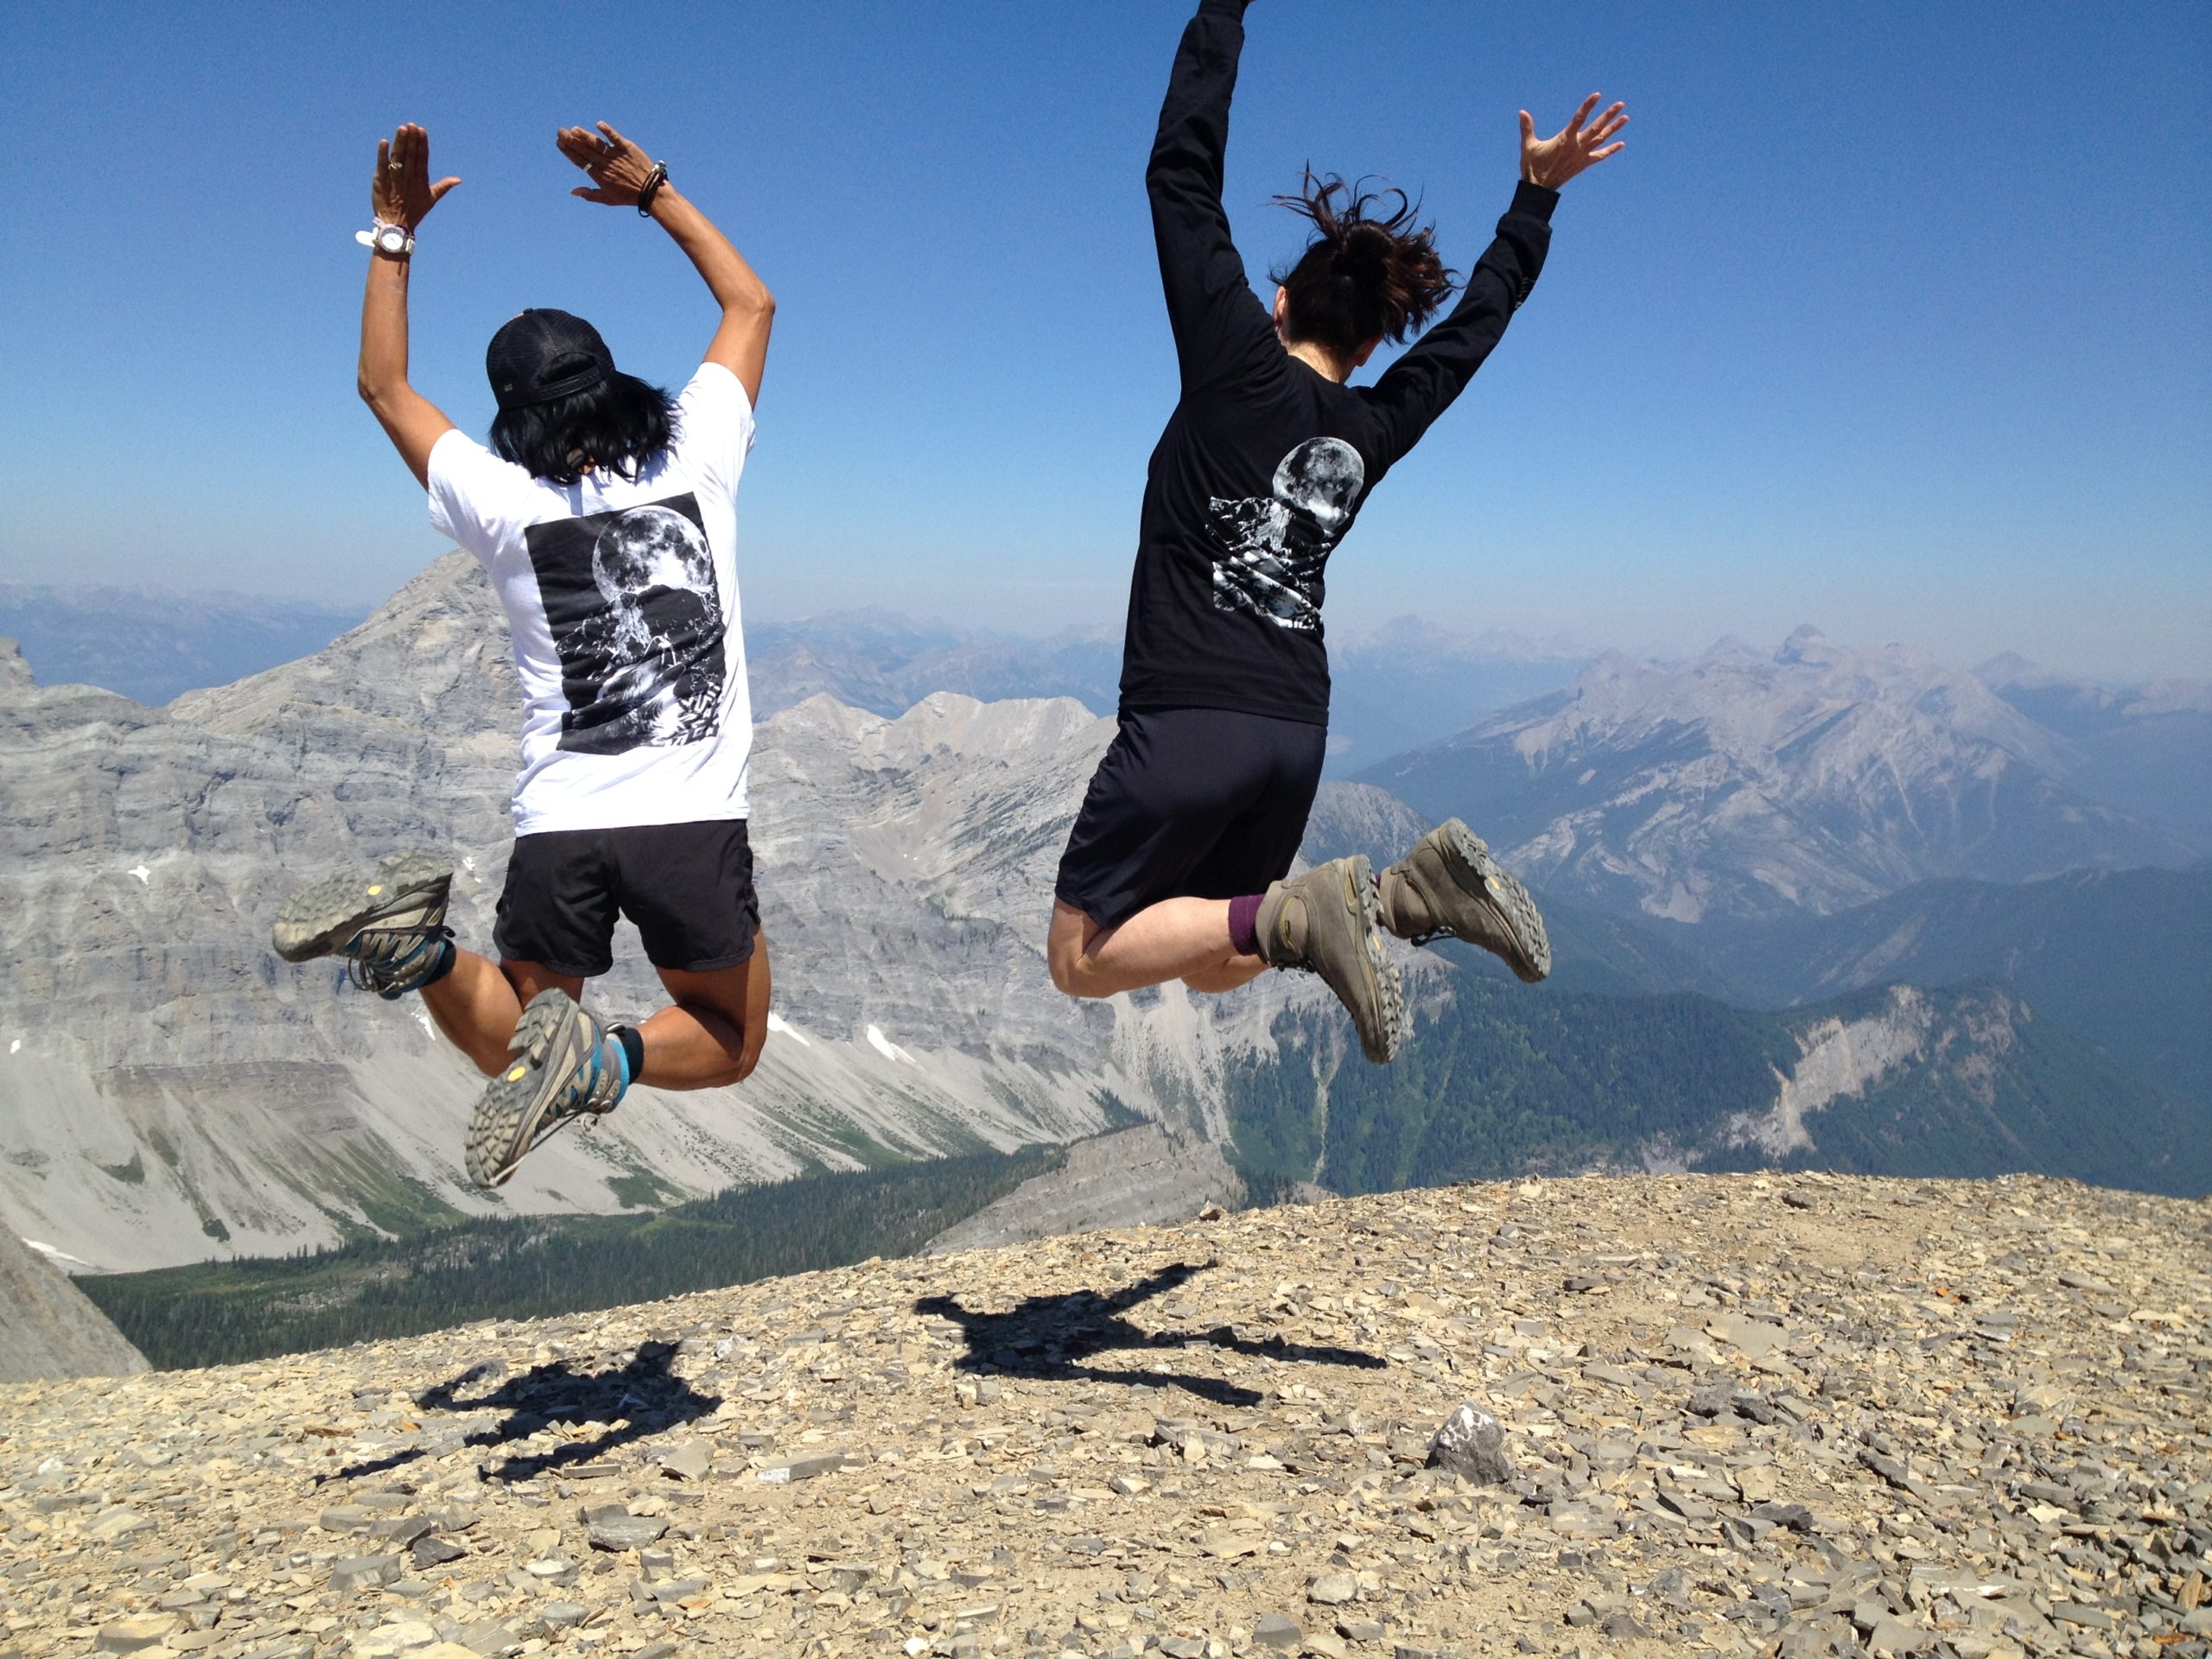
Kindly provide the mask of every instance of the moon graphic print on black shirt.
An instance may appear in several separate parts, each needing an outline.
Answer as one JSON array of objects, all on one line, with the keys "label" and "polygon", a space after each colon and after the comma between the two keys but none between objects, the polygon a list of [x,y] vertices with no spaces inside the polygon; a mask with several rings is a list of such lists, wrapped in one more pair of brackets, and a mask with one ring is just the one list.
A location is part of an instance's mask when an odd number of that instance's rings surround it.
[{"label": "moon graphic print on black shirt", "polygon": [[1275,471],[1268,499],[1210,499],[1211,525],[1224,555],[1213,563],[1212,589],[1216,610],[1253,612],[1287,629],[1311,632],[1319,626],[1324,569],[1329,555],[1349,525],[1364,482],[1364,466],[1357,449],[1339,438],[1313,438],[1300,443],[1281,460]]},{"label": "moon graphic print on black shirt", "polygon": [[659,502],[531,525],[524,532],[561,667],[568,704],[557,746],[563,750],[617,755],[643,746],[677,746],[711,738],[718,729],[725,679],[725,624],[718,585],[696,499],[689,492]]}]

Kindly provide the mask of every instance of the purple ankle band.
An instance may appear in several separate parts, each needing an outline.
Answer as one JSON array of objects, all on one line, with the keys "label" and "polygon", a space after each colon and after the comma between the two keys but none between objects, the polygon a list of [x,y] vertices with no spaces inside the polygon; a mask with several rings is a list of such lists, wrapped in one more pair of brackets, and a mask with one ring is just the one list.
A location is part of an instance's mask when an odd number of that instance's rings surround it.
[{"label": "purple ankle band", "polygon": [[1257,918],[1265,895],[1255,894],[1234,898],[1229,901],[1229,931],[1232,947],[1240,956],[1258,957]]}]

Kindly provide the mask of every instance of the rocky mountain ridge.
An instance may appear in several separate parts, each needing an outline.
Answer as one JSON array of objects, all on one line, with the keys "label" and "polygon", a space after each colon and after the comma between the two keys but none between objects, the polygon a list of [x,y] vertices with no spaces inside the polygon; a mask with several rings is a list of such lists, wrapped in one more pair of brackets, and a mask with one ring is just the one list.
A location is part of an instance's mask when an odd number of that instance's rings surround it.
[{"label": "rocky mountain ridge", "polygon": [[2012,652],[1981,664],[1975,674],[2010,706],[2068,740],[2074,756],[2065,777],[2069,785],[2103,802],[2202,841],[2212,836],[2212,682],[2171,677],[2135,686],[2111,687],[2049,671]]},{"label": "rocky mountain ridge", "polygon": [[[2202,1205],[2034,1179],[1961,1182],[1680,1176],[1453,1186],[853,1268],[554,1321],[478,1325],[245,1367],[0,1389],[0,1563],[7,1644],[24,1659],[92,1652],[198,1652],[219,1659],[458,1659],[528,1652],[1133,1659],[1669,1656],[2202,1656],[2212,1561],[2212,1242]],[[1433,1435],[1464,1402],[1497,1420],[1495,1484],[1432,1466]]]},{"label": "rocky mountain ridge", "polygon": [[[268,917],[290,880],[408,844],[444,849],[458,864],[454,919],[465,941],[485,941],[506,853],[515,686],[494,601],[471,563],[452,555],[323,653],[153,709],[86,687],[35,687],[17,658],[0,656],[0,756],[13,785],[0,808],[0,1223],[100,1268],[143,1268],[216,1255],[276,1254],[495,1211],[601,1211],[659,1203],[816,1167],[1081,1138],[1129,1110],[1217,1144],[1230,1139],[1235,1090],[1272,1066],[1322,1116],[1343,1058],[1343,1018],[1310,979],[1274,976],[1228,999],[1193,999],[1177,988],[1082,1005],[1052,992],[1039,949],[1058,848],[1110,727],[1071,699],[988,703],[939,693],[892,720],[817,695],[761,722],[756,736],[753,836],[779,991],[762,1068],[743,1089],[675,1096],[642,1090],[595,1134],[555,1142],[495,1198],[469,1187],[457,1166],[458,1124],[480,1084],[412,1007],[345,992],[331,963],[287,969],[264,950]],[[1373,785],[1325,785],[1309,834],[1316,857],[1356,848],[1387,858],[1427,826],[1407,803]],[[589,995],[618,1016],[658,1000],[626,927],[617,970]],[[1710,1109],[1768,1112],[1796,1060],[1786,1047]],[[1458,1002],[1459,970],[1423,952],[1408,958],[1416,1003],[1434,1016]],[[2020,718],[1986,694],[1975,716],[2001,733]],[[1578,1110],[1629,1110],[1602,1088]],[[1312,1155],[1287,1177],[1316,1179]]]},{"label": "rocky mountain ridge", "polygon": [[[1053,868],[1068,817],[1111,728],[1070,700],[990,704],[940,694],[892,721],[817,696],[761,724],[756,737],[754,838],[779,997],[764,1062],[745,1088],[674,1096],[642,1090],[601,1133],[555,1143],[495,1199],[469,1188],[457,1166],[458,1125],[481,1082],[431,1030],[423,1010],[346,992],[332,963],[288,969],[265,950],[269,916],[288,885],[308,873],[408,845],[446,850],[458,865],[453,920],[465,943],[486,942],[508,846],[515,684],[494,599],[471,563],[451,555],[323,653],[153,709],[87,687],[37,688],[16,656],[0,654],[0,754],[12,785],[0,810],[0,905],[10,917],[0,962],[0,1219],[102,1268],[145,1267],[210,1254],[276,1253],[489,1210],[607,1209],[865,1160],[1070,1140],[1106,1125],[1105,1098],[1219,1138],[1221,1050],[1260,1042],[1274,1007],[1326,994],[1305,983],[1259,989],[1220,1018],[1180,995],[1082,1007],[1052,993],[1039,954]],[[652,1007],[659,995],[626,925],[616,971],[591,993],[613,1014]]]},{"label": "rocky mountain ridge", "polygon": [[2015,881],[2074,868],[2183,863],[2202,852],[2197,841],[2088,798],[2063,782],[2082,759],[2069,741],[2031,720],[1978,679],[1902,646],[1853,650],[1802,628],[1771,653],[1727,639],[1688,664],[1658,664],[1608,652],[1563,690],[1493,715],[1448,741],[1359,774],[1432,813],[1446,800],[1481,802],[1485,831],[1524,874],[1566,897],[1682,922],[1827,912],[1877,899],[1916,880],[1948,875]]},{"label": "rocky mountain ridge", "polygon": [[2082,871],[2017,885],[1953,880],[1918,884],[1868,906],[1755,930],[1677,930],[1673,938],[1695,950],[1726,985],[1726,999],[1758,1007],[1809,1003],[1898,981],[1921,986],[1952,986],[1978,979],[2008,982],[2037,1007],[2180,1103],[2212,1114],[2212,1023],[2203,1017],[2212,989],[2212,862],[2178,870]]},{"label": "rocky mountain ridge", "polygon": [[0,1233],[0,1383],[86,1376],[128,1376],[148,1369],[145,1358],[45,1254],[10,1234]]}]

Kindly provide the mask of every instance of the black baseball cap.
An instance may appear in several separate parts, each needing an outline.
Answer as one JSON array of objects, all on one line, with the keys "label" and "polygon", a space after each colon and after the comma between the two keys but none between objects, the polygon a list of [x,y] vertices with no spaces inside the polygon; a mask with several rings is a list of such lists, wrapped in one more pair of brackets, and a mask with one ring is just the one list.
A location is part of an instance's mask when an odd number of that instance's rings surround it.
[{"label": "black baseball cap", "polygon": [[532,308],[516,315],[495,334],[486,352],[486,369],[498,404],[503,410],[532,404],[594,388],[617,372],[611,353],[596,329],[584,320],[558,309]]}]

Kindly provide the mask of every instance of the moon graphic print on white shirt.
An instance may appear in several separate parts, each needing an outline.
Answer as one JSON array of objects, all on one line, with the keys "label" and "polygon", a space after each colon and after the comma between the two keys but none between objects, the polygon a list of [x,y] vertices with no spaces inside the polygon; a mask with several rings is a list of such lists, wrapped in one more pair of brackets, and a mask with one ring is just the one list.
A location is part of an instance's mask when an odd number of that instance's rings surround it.
[{"label": "moon graphic print on white shirt", "polygon": [[1286,629],[1309,632],[1318,628],[1324,567],[1332,550],[1349,526],[1364,482],[1363,462],[1354,446],[1337,438],[1313,438],[1300,443],[1278,463],[1269,499],[1210,499],[1211,524],[1224,556],[1213,563],[1213,601],[1217,610],[1251,612]]},{"label": "moon graphic print on white shirt", "polygon": [[560,664],[569,709],[561,720],[560,749],[619,755],[640,747],[683,745],[714,737],[718,728],[726,672],[724,613],[697,501],[690,492],[655,503],[529,525],[524,532]]}]

